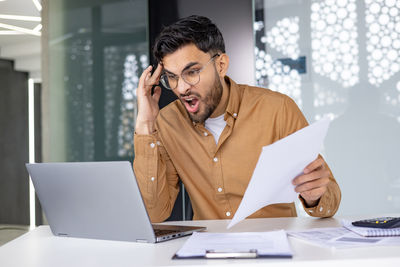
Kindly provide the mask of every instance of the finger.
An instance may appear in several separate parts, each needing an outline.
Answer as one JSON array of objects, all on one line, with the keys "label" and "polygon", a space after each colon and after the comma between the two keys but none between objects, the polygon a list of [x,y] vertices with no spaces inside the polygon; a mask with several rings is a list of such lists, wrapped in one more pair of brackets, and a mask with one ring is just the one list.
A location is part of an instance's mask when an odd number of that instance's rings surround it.
[{"label": "finger", "polygon": [[324,178],[326,177],[318,179],[305,183],[301,184],[295,187],[295,191],[299,193],[300,193],[318,188],[327,187],[330,181],[329,178]]},{"label": "finger", "polygon": [[143,72],[139,79],[139,83],[145,84],[144,83],[144,82],[147,78],[151,72],[152,68],[152,66],[148,66]]},{"label": "finger", "polygon": [[146,80],[148,80],[150,75],[151,75],[152,66],[148,66],[143,72],[139,79],[138,90],[138,95],[144,94],[146,95],[151,93],[151,87],[146,86]]},{"label": "finger", "polygon": [[327,178],[329,178],[330,174],[329,171],[324,168],[323,169],[317,170],[314,171],[307,174],[303,174],[293,179],[292,184],[297,185],[299,185],[308,182],[318,179],[326,177]]},{"label": "finger", "polygon": [[307,201],[313,201],[317,200],[321,198],[324,193],[325,195],[326,189],[327,191],[326,187],[320,187],[322,188],[318,188],[302,192],[300,195]]},{"label": "finger", "polygon": [[158,64],[156,69],[153,74],[153,76],[159,79],[160,76],[163,69],[163,65],[162,64]]},{"label": "finger", "polygon": [[321,167],[324,167],[324,160],[321,158],[317,158],[317,159],[310,163],[303,171],[305,174],[312,172],[312,171],[317,169]]},{"label": "finger", "polygon": [[158,103],[159,100],[161,95],[161,88],[160,86],[156,86],[154,89],[153,94],[153,96],[152,96],[154,100]]},{"label": "finger", "polygon": [[161,74],[163,68],[161,64],[158,64],[158,65],[155,71],[149,76],[148,77],[145,81],[145,85],[148,86],[153,86],[158,84]]}]

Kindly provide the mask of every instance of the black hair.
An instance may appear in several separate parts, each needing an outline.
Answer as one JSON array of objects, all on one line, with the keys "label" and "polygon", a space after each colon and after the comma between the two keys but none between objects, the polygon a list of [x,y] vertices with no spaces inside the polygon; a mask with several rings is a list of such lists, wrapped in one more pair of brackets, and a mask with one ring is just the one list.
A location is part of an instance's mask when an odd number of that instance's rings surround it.
[{"label": "black hair", "polygon": [[159,63],[166,55],[174,52],[183,46],[192,43],[200,50],[206,53],[225,53],[225,46],[222,34],[215,24],[209,19],[202,16],[194,15],[187,17],[180,20],[171,25],[164,27],[162,31],[156,40],[153,50],[154,57]]}]

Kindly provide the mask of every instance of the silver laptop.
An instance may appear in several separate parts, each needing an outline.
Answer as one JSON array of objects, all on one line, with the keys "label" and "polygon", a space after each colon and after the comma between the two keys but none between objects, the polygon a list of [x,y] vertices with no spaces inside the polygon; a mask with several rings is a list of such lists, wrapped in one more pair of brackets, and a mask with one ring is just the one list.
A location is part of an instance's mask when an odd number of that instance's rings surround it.
[{"label": "silver laptop", "polygon": [[31,177],[37,194],[53,234],[57,236],[63,236],[112,240],[156,243],[191,234],[195,231],[201,231],[206,227],[200,227],[169,225],[152,225],[148,216],[131,164],[127,162],[95,162],[63,163],[45,163],[25,164]]}]

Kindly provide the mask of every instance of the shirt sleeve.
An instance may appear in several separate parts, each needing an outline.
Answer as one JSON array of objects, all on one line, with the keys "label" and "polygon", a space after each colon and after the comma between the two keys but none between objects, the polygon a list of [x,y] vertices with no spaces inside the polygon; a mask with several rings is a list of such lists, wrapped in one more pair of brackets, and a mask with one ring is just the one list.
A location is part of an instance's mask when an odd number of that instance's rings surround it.
[{"label": "shirt sleeve", "polygon": [[136,177],[147,211],[152,222],[161,222],[167,219],[171,214],[177,195],[179,192],[178,176],[176,170],[171,161],[163,145],[159,139],[157,132],[150,135],[139,135],[135,133],[134,138],[134,148],[135,154],[134,165],[134,169]]},{"label": "shirt sleeve", "polygon": [[[330,173],[329,180],[330,178],[330,182],[327,187],[327,191],[321,197],[318,203],[315,207],[308,207],[303,199],[299,194],[299,198],[307,214],[314,217],[330,217],[334,215],[338,209],[341,199],[341,192],[339,187],[328,165],[325,162],[325,165],[328,169]],[[285,97],[284,102],[282,106],[281,121],[281,127],[280,138],[283,138],[307,126],[308,123],[304,116],[294,101],[290,97]],[[321,154],[318,156],[322,158]]]}]

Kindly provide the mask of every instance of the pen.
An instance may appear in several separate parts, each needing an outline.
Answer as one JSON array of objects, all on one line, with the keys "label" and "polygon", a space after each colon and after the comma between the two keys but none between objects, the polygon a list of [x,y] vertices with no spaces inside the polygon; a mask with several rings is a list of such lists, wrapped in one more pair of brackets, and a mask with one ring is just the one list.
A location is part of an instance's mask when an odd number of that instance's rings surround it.
[{"label": "pen", "polygon": [[248,251],[222,251],[210,250],[206,250],[206,253],[205,257],[211,259],[218,259],[218,258],[222,259],[241,258],[257,258],[257,251],[256,249],[252,249]]}]

